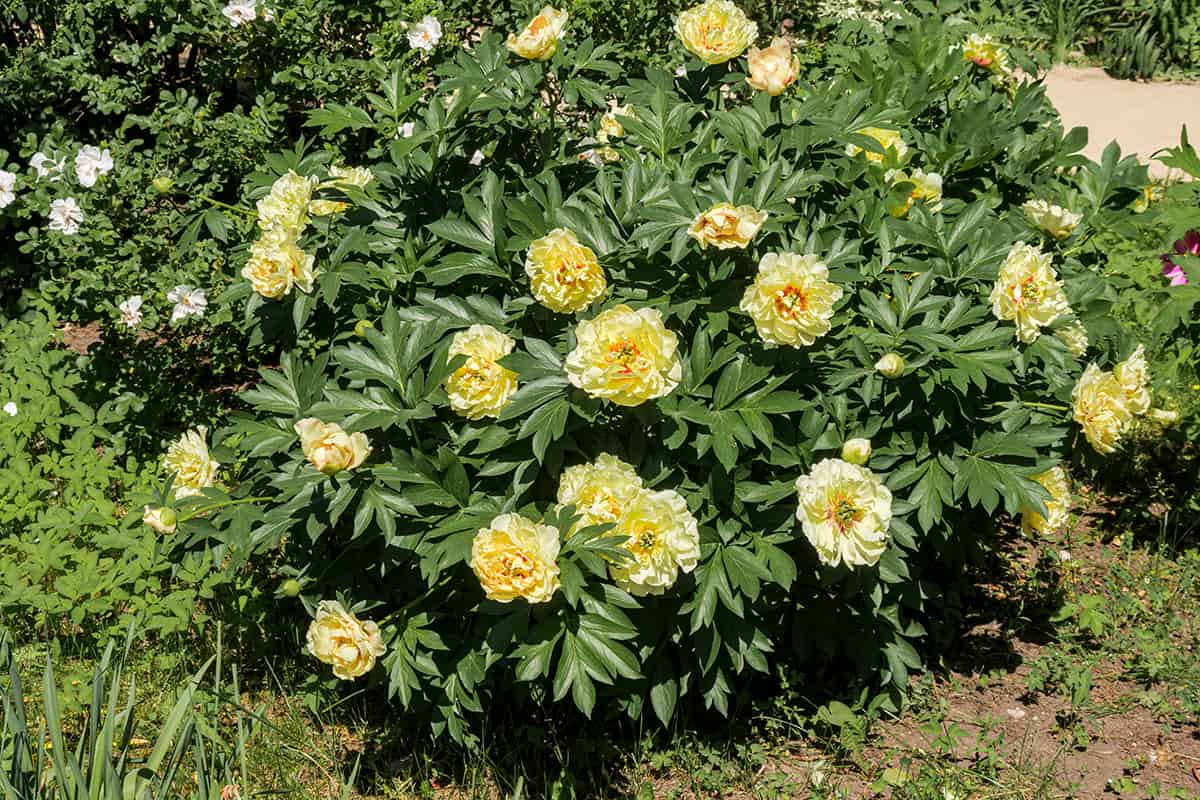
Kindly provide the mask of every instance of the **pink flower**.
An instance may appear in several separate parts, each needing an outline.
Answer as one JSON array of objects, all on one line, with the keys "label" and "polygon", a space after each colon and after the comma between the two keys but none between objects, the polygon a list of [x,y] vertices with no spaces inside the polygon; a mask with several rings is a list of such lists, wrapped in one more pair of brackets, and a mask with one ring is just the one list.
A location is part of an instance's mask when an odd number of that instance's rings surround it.
[{"label": "pink flower", "polygon": [[[1174,262],[1170,254],[1161,255],[1162,275],[1170,280],[1170,286],[1179,286],[1188,284],[1187,276],[1182,268]],[[1200,257],[1200,231],[1192,230],[1187,232],[1181,240],[1177,240],[1174,244],[1174,249],[1177,254]]]}]

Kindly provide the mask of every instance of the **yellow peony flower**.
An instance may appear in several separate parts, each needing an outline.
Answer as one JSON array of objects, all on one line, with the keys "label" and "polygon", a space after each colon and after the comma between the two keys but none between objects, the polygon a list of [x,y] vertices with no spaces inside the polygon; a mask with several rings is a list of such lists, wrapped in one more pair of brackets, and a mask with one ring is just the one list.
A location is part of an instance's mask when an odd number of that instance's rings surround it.
[{"label": "yellow peony flower", "polygon": [[773,97],[782,93],[796,81],[800,67],[799,56],[793,56],[790,42],[786,38],[774,37],[769,47],[761,49],[751,46],[748,54],[749,74],[746,82],[754,89],[765,92]]},{"label": "yellow peony flower", "polygon": [[296,236],[309,223],[309,209],[312,193],[318,182],[317,177],[302,177],[289,169],[288,173],[276,180],[267,196],[257,202],[259,226],[265,231],[281,230]]},{"label": "yellow peony flower", "polygon": [[581,243],[573,232],[564,228],[558,228],[531,243],[525,262],[525,270],[531,281],[532,294],[540,303],[555,312],[564,313],[576,312],[585,309],[603,295],[607,287],[605,274],[592,250]]},{"label": "yellow peony flower", "polygon": [[603,114],[599,120],[596,139],[603,144],[608,144],[614,139],[625,136],[626,131],[617,116],[632,117],[632,112],[629,106],[614,106],[610,111]]},{"label": "yellow peony flower", "polygon": [[633,406],[668,395],[681,382],[682,366],[677,354],[678,340],[675,334],[665,327],[661,313],[655,309],[645,308],[635,311],[624,304],[601,312],[593,319],[580,322],[576,329],[577,345],[566,358],[565,366],[570,382],[594,397],[603,398],[622,406]]},{"label": "yellow peony flower", "polygon": [[578,525],[584,527],[618,522],[642,489],[642,481],[632,466],[611,454],[603,453],[594,462],[571,466],[562,472],[556,499],[560,506],[573,505],[580,517]]},{"label": "yellow peony flower", "polygon": [[1135,351],[1126,359],[1115,366],[1113,374],[1125,391],[1126,405],[1131,413],[1137,416],[1145,415],[1150,409],[1151,399],[1148,389],[1149,381],[1148,367],[1145,357],[1145,348],[1140,343]]},{"label": "yellow peony flower", "polygon": [[892,516],[892,494],[876,475],[866,468],[838,459],[824,459],[796,481],[799,503],[796,514],[808,539],[816,550],[820,560],[829,565],[866,566],[875,565],[886,548],[888,531]]},{"label": "yellow peony flower", "polygon": [[723,202],[717,204],[697,216],[688,230],[688,235],[695,239],[704,250],[709,244],[720,249],[745,248],[767,219],[768,214],[748,205],[736,206]]},{"label": "yellow peony flower", "polygon": [[863,438],[853,438],[844,442],[842,449],[842,460],[854,465],[865,465],[868,461],[872,452],[872,445],[869,439]]},{"label": "yellow peony flower", "polygon": [[1007,75],[1011,69],[1006,51],[989,35],[984,35],[976,33],[967,37],[963,44],[963,58],[979,67],[987,70],[996,75]]},{"label": "yellow peony flower", "polygon": [[1029,533],[1040,533],[1053,532],[1063,529],[1069,521],[1069,513],[1071,505],[1071,491],[1070,484],[1066,471],[1059,465],[1032,478],[1043,486],[1052,496],[1046,503],[1047,516],[1043,517],[1040,513],[1031,509],[1022,509],[1021,518],[1023,532]]},{"label": "yellow peony flower", "polygon": [[905,216],[915,201],[922,201],[933,213],[942,210],[943,178],[937,173],[926,173],[919,169],[915,169],[909,174],[899,170],[889,170],[885,176],[885,180],[894,185],[901,183],[911,183],[913,187],[904,203],[889,209],[891,216],[899,218]]},{"label": "yellow peony flower", "polygon": [[1070,311],[1063,286],[1051,265],[1051,256],[1034,246],[1019,242],[1014,244],[1001,268],[990,297],[996,319],[1016,322],[1018,341],[1031,344],[1039,337],[1041,328],[1046,327]]},{"label": "yellow peony flower", "polygon": [[515,340],[489,325],[474,325],[455,334],[448,354],[451,358],[457,355],[468,356],[467,362],[448,377],[445,386],[451,405],[455,412],[471,420],[498,416],[517,388],[517,373],[501,366],[497,361],[513,351]]},{"label": "yellow peony flower", "polygon": [[1132,202],[1130,207],[1135,213],[1140,214],[1145,213],[1151,206],[1162,198],[1164,192],[1162,186],[1155,184],[1149,184],[1144,187],[1140,196]]},{"label": "yellow peony flower", "polygon": [[342,680],[352,680],[369,672],[375,665],[376,659],[384,655],[386,651],[378,625],[372,621],[360,621],[357,616],[348,612],[338,601],[321,601],[306,634],[308,652],[322,662],[331,665],[335,676]]},{"label": "yellow peony flower", "polygon": [[568,13],[546,5],[527,25],[520,35],[509,34],[506,44],[508,50],[526,59],[542,61],[551,58],[557,50],[559,40],[569,17]]},{"label": "yellow peony flower", "polygon": [[175,498],[179,498],[201,494],[202,489],[214,486],[220,464],[210,457],[205,437],[207,429],[202,426],[185,433],[175,442],[170,445],[162,463],[163,469],[169,473],[174,473]]},{"label": "yellow peony flower", "polygon": [[1029,220],[1047,234],[1057,239],[1065,239],[1072,234],[1082,219],[1082,215],[1070,211],[1041,199],[1027,201],[1022,208]]},{"label": "yellow peony flower", "polygon": [[757,36],[757,24],[749,20],[742,10],[729,0],[705,0],[705,2],[685,10],[675,19],[675,31],[686,48],[707,64],[719,64],[740,56]]},{"label": "yellow peony flower", "polygon": [[293,238],[278,229],[266,233],[252,246],[250,256],[241,273],[250,283],[255,292],[267,298],[280,299],[289,294],[294,287],[306,293],[312,292],[315,277],[314,256],[300,249]]},{"label": "yellow peony flower", "polygon": [[520,597],[531,603],[549,602],[560,585],[557,559],[560,547],[559,531],[554,527],[537,523],[518,514],[509,513],[497,516],[487,528],[480,529],[473,540],[470,566],[478,578],[487,598],[495,601],[507,603]]},{"label": "yellow peony flower", "polygon": [[1081,426],[1088,441],[1097,453],[1106,454],[1114,452],[1122,436],[1132,422],[1133,414],[1128,405],[1126,389],[1114,375],[1101,369],[1093,363],[1086,368],[1073,391],[1073,417]]},{"label": "yellow peony flower", "polygon": [[173,509],[165,507],[153,507],[144,505],[143,523],[160,533],[169,534],[175,532],[177,528],[177,514]]},{"label": "yellow peony flower", "polygon": [[340,186],[344,187],[351,186],[362,189],[369,185],[373,181],[375,176],[369,168],[363,167],[332,166],[329,171],[331,178],[325,185]]},{"label": "yellow peony flower", "polygon": [[679,572],[690,573],[696,568],[700,555],[698,526],[684,499],[673,490],[639,492],[612,533],[627,537],[624,547],[632,558],[608,565],[610,575],[619,588],[638,596],[662,594],[677,581]]},{"label": "yellow peony flower", "polygon": [[[870,137],[876,140],[883,149],[893,156],[896,162],[903,162],[909,150],[899,131],[875,127],[866,127],[855,132]],[[854,144],[848,144],[846,148],[846,155],[853,157],[862,153],[869,162],[882,163],[888,155],[866,150]]]},{"label": "yellow peony flower", "polygon": [[815,255],[801,255],[793,253],[768,253],[760,261],[758,274],[743,296],[739,308],[751,316],[760,337],[768,343],[795,347],[808,346],[830,330],[834,306],[842,298],[843,290],[828,280],[828,267]]},{"label": "yellow peony flower", "polygon": [[306,418],[295,423],[294,429],[300,438],[303,453],[310,463],[319,471],[328,475],[355,468],[362,464],[371,451],[367,437],[361,432],[349,434],[342,429],[340,425],[333,423],[325,423],[315,418]]},{"label": "yellow peony flower", "polygon": [[902,356],[894,352],[889,352],[879,359],[874,366],[876,370],[886,377],[891,378],[896,378],[903,374],[906,364]]},{"label": "yellow peony flower", "polygon": [[1086,354],[1089,347],[1089,340],[1087,330],[1079,320],[1074,320],[1070,324],[1055,331],[1055,335],[1061,340],[1070,354],[1076,358],[1083,358]]}]

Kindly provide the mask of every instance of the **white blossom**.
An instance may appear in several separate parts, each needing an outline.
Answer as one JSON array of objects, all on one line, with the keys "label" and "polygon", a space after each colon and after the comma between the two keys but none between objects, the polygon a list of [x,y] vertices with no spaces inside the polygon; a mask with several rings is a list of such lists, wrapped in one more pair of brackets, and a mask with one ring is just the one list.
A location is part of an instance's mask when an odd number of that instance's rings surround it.
[{"label": "white blossom", "polygon": [[17,177],[15,173],[3,170],[0,170],[0,210],[14,202],[16,196],[14,189]]},{"label": "white blossom", "polygon": [[133,328],[138,326],[141,322],[143,317],[141,307],[143,304],[143,299],[141,295],[133,295],[128,298],[119,305],[119,309],[121,313],[121,321],[128,327]]},{"label": "white blossom", "polygon": [[441,39],[443,34],[441,25],[437,18],[431,15],[427,15],[410,27],[407,34],[408,43],[410,47],[428,52],[432,52]]},{"label": "white blossom", "polygon": [[171,321],[175,322],[190,316],[204,316],[207,306],[206,290],[185,285],[176,285],[167,296],[168,301],[175,304],[171,316]]},{"label": "white blossom", "polygon": [[73,235],[77,233],[81,224],[84,220],[84,213],[74,198],[69,197],[64,199],[57,199],[52,202],[49,213],[49,229],[59,231],[65,235]]},{"label": "white blossom", "polygon": [[257,17],[257,0],[231,0],[223,9],[222,13],[230,22],[232,26],[236,28],[246,23],[253,22]]},{"label": "white blossom", "polygon": [[480,166],[484,159],[484,155],[482,151],[477,149],[473,154],[471,158],[469,163],[473,166]]},{"label": "white blossom", "polygon": [[8,416],[13,417],[18,414],[18,407],[15,402],[9,401],[3,405],[3,410]]},{"label": "white blossom", "polygon": [[36,171],[38,179],[45,178],[49,178],[52,180],[58,180],[60,175],[64,168],[65,159],[60,159],[56,162],[44,153],[38,152],[33,155],[30,160],[30,166]]},{"label": "white blossom", "polygon": [[113,169],[114,163],[110,151],[106,149],[102,150],[95,146],[84,146],[76,156],[74,164],[77,177],[81,185],[85,187],[93,187],[100,176],[108,173]]},{"label": "white blossom", "polygon": [[415,129],[415,122],[410,121],[402,124],[399,128],[398,133],[398,137],[407,138],[411,137],[414,133]]}]

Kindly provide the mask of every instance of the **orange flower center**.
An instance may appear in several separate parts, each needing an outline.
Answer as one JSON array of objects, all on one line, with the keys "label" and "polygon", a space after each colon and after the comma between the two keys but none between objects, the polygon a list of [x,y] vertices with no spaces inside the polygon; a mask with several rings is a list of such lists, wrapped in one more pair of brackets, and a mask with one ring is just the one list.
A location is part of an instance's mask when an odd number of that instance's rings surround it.
[{"label": "orange flower center", "polygon": [[809,296],[802,288],[789,285],[776,293],[774,298],[777,314],[782,317],[793,318],[798,314],[806,312],[809,306]]},{"label": "orange flower center", "polygon": [[528,32],[533,35],[538,35],[549,25],[549,21],[545,16],[539,15],[533,19],[529,25]]},{"label": "orange flower center", "polygon": [[845,495],[839,494],[831,498],[826,511],[826,522],[840,534],[844,535],[865,516],[865,511],[857,507],[851,499]]},{"label": "orange flower center", "polygon": [[622,372],[627,373],[632,372],[632,366],[642,355],[640,348],[630,337],[616,341],[609,345],[608,362],[620,366]]},{"label": "orange flower center", "polygon": [[1009,296],[1014,305],[1019,308],[1023,308],[1027,305],[1036,303],[1040,300],[1042,292],[1036,281],[1036,276],[1028,275],[1009,287]]},{"label": "orange flower center", "polygon": [[640,560],[644,559],[654,551],[657,539],[657,530],[652,526],[643,523],[635,527],[627,548]]}]

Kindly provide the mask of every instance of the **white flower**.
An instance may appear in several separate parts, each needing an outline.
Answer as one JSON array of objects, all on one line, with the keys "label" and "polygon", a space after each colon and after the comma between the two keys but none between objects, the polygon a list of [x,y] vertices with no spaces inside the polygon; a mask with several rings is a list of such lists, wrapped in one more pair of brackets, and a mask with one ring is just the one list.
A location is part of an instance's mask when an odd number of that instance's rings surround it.
[{"label": "white flower", "polygon": [[223,8],[222,13],[228,19],[233,27],[238,27],[243,24],[254,21],[257,16],[257,4],[256,0],[232,0]]},{"label": "white flower", "polygon": [[410,47],[428,52],[432,52],[441,39],[443,34],[441,25],[437,18],[431,15],[427,15],[410,27],[407,36]]},{"label": "white flower", "polygon": [[410,121],[402,124],[398,131],[398,137],[407,138],[413,136],[415,129],[415,122]]},{"label": "white flower", "polygon": [[77,177],[81,185],[85,187],[93,187],[100,176],[108,173],[113,169],[114,163],[110,152],[107,148],[103,150],[95,146],[84,146],[77,155],[74,164]]},{"label": "white flower", "polygon": [[80,225],[84,220],[84,213],[74,198],[69,197],[64,199],[57,199],[52,202],[49,213],[49,229],[59,231],[66,235],[73,235],[77,233]]},{"label": "white flower", "polygon": [[118,306],[121,313],[121,321],[128,327],[133,328],[138,326],[142,320],[142,316],[141,307],[143,303],[143,298],[139,295],[135,295],[129,297]]},{"label": "white flower", "polygon": [[3,409],[4,413],[11,417],[15,417],[18,413],[18,407],[15,402],[11,401],[4,404]]},{"label": "white flower", "polygon": [[484,159],[484,155],[482,151],[477,149],[473,154],[470,160],[470,165],[477,166],[481,165]]},{"label": "white flower", "polygon": [[262,7],[260,17],[265,21],[269,22],[274,21],[275,17],[275,10],[264,6]]},{"label": "white flower", "polygon": [[206,291],[199,288],[194,288],[188,285],[178,285],[167,294],[168,301],[175,304],[170,321],[175,322],[190,316],[202,316],[205,312],[207,305]]},{"label": "white flower", "polygon": [[674,71],[674,76],[681,78],[687,76],[687,67],[683,65],[677,67]]},{"label": "white flower", "polygon": [[30,160],[30,165],[36,172],[39,179],[48,177],[52,180],[57,180],[64,167],[65,158],[55,162],[48,156],[40,152],[33,154]]},{"label": "white flower", "polygon": [[0,169],[0,208],[8,207],[15,199],[15,192],[14,190],[17,174]]}]

